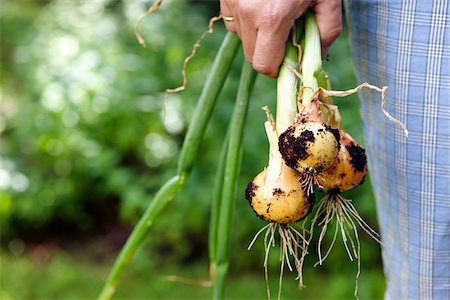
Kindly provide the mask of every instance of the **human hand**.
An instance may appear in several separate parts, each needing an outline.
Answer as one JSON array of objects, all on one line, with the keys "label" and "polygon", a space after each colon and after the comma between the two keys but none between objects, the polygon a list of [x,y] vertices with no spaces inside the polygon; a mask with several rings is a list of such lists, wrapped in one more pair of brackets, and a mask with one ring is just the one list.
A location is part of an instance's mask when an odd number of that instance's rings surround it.
[{"label": "human hand", "polygon": [[342,29],[342,23],[341,0],[220,0],[221,14],[227,17],[233,17],[233,21],[225,21],[226,29],[232,32],[236,32],[242,41],[246,60],[250,62],[255,70],[270,77],[276,77],[284,56],[286,42],[291,28],[296,20],[310,8],[315,14],[321,40],[322,50],[322,57],[326,57],[330,46],[339,35]]}]

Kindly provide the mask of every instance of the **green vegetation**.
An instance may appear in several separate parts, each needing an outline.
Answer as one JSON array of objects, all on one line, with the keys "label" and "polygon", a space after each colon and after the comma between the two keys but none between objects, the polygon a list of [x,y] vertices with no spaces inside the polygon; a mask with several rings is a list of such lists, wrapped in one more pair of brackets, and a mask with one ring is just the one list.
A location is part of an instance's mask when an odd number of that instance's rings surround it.
[{"label": "green vegetation", "polygon": [[[110,266],[96,264],[84,257],[75,257],[64,252],[60,252],[47,262],[38,261],[36,257],[26,258],[14,258],[1,256],[2,274],[2,286],[0,292],[0,298],[5,300],[16,299],[95,299],[102,287]],[[168,281],[166,276],[185,274],[191,278],[204,279],[207,275],[206,264],[164,266],[163,272],[156,267],[138,258],[139,262],[131,264],[118,289],[114,299],[211,299],[211,289],[203,287]],[[284,282],[283,299],[352,299],[353,288],[349,274],[341,272],[336,268],[328,271],[332,276],[311,267],[306,270],[307,287],[299,291],[293,274],[286,275]],[[225,295],[226,299],[266,299],[266,289],[263,274],[257,269],[252,272],[231,272]],[[377,269],[373,270],[366,269],[361,276],[360,284],[361,290],[359,299],[382,299],[384,287],[384,280]],[[272,285],[276,288],[278,272],[275,264],[271,275]],[[250,259],[255,254],[244,251],[243,256]]]},{"label": "green vegetation", "polygon": [[[209,17],[218,11],[217,4],[189,4],[183,1],[165,1],[158,12],[143,20],[140,30],[149,47],[141,48],[132,32],[137,18],[150,4],[139,0],[66,1],[62,0],[47,1],[3,0],[0,12],[1,45],[0,130],[0,200],[1,250],[0,299],[76,299],[97,297],[120,247],[160,186],[177,171],[176,161],[196,104],[214,57],[225,34],[223,24],[217,24],[213,34],[207,36],[188,68],[188,89],[176,95],[164,95],[163,90],[180,85],[182,63],[195,41],[206,28]],[[182,192],[154,225],[151,234],[126,271],[115,298],[173,299],[181,297],[194,299],[210,297],[212,289],[166,281],[165,275],[175,275],[192,279],[206,279],[208,275],[208,240],[209,212],[213,191],[216,164],[232,113],[243,59],[239,52],[213,114],[192,173]],[[256,243],[250,252],[246,250],[251,238],[264,222],[256,218],[246,202],[243,193],[247,182],[267,164],[267,143],[263,126],[266,117],[261,107],[267,104],[275,112],[276,81],[259,75],[251,98],[243,147],[241,174],[239,180],[235,220],[231,232],[230,278],[225,293],[226,298],[266,298],[263,263],[264,253],[262,242]],[[304,274],[306,289],[298,291],[292,274],[285,274],[282,297],[334,299],[352,298],[357,264],[348,262],[340,240],[323,267],[312,268],[317,258],[314,251],[307,259]],[[382,298],[384,286],[380,257],[380,246],[362,233],[360,299]],[[346,32],[331,48],[329,62],[324,63],[334,89],[347,89],[355,86]],[[348,132],[359,141],[363,141],[356,96],[343,99],[336,99]],[[349,193],[361,215],[372,227],[376,228],[375,206],[368,179],[366,184]],[[276,287],[278,274],[278,257],[275,249],[269,263],[271,283]]]}]

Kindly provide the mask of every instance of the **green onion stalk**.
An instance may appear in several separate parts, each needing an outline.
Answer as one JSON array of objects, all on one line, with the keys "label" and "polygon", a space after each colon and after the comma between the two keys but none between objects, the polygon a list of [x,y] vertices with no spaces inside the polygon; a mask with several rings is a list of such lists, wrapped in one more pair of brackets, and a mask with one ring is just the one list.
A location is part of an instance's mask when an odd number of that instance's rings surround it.
[{"label": "green onion stalk", "polygon": [[305,16],[305,33],[303,39],[302,46],[304,44],[302,60],[302,77],[303,81],[302,98],[302,102],[303,106],[307,107],[311,101],[314,94],[318,89],[319,87],[318,79],[316,78],[320,73],[323,77],[321,52],[320,35],[315,19],[315,15],[311,12],[307,12]]},{"label": "green onion stalk", "polygon": [[236,198],[236,187],[240,170],[242,151],[242,143],[250,96],[254,83],[257,74],[249,63],[245,62],[242,68],[240,83],[237,94],[237,99],[235,107],[230,123],[228,142],[226,154],[223,166],[219,166],[219,172],[222,167],[223,176],[217,176],[223,183],[215,185],[222,190],[215,193],[218,195],[218,202],[215,209],[216,213],[212,228],[209,230],[217,230],[216,234],[211,235],[216,240],[210,241],[214,253],[210,253],[211,263],[210,269],[214,283],[213,290],[213,299],[222,299],[225,291],[226,278],[229,267],[231,236],[233,225],[233,220]]},{"label": "green onion stalk", "polygon": [[147,209],[133,230],[116,260],[101,292],[98,299],[104,300],[111,299],[116,289],[122,275],[124,271],[148,234],[151,228],[161,213],[174,199],[183,187],[196,160],[199,147],[217,99],[223,86],[233,60],[240,45],[240,41],[236,34],[228,32],[217,54],[207,80],[200,96],[193,118],[182,147],[180,156],[178,160],[178,168],[177,175],[167,181],[154,196]]}]

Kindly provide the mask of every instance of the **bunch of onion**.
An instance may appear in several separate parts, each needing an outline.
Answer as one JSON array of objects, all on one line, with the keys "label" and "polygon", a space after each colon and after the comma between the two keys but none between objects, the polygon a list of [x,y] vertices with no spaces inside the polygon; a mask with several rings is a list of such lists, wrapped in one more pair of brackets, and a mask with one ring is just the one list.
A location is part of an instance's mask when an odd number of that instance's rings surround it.
[{"label": "bunch of onion", "polygon": [[[265,125],[270,145],[270,153],[269,166],[254,179],[247,187],[246,196],[257,215],[271,223],[258,232],[250,246],[261,232],[266,229],[265,243],[266,249],[265,267],[267,267],[267,257],[269,248],[274,242],[274,233],[278,227],[281,238],[282,257],[289,265],[288,252],[294,256],[301,284],[301,269],[310,243],[313,237],[313,227],[317,224],[321,227],[318,243],[319,265],[328,256],[340,231],[347,252],[351,260],[358,258],[358,269],[356,280],[355,297],[357,293],[357,281],[360,271],[360,247],[357,224],[379,243],[379,235],[360,217],[351,200],[345,198],[340,194],[354,188],[362,183],[367,171],[367,160],[364,148],[355,141],[342,127],[340,114],[337,106],[333,105],[331,96],[343,97],[357,92],[363,88],[370,88],[381,93],[381,109],[389,119],[404,128],[407,136],[407,130],[403,124],[389,115],[384,109],[384,98],[386,87],[380,88],[364,83],[348,91],[332,91],[326,74],[322,69],[320,37],[313,12],[305,15],[305,24],[301,68],[300,73],[288,64],[284,63],[278,82],[282,82],[281,75],[287,77],[286,73],[291,73],[291,77],[298,77],[303,81],[298,93],[297,113],[293,106],[297,84],[292,79],[277,87],[277,120],[276,125],[268,112],[268,120]],[[307,216],[313,207],[315,189],[328,193],[320,201],[312,219],[309,240],[305,241],[303,235],[288,225]],[[336,227],[331,244],[325,255],[322,255],[321,245],[330,222],[336,222]],[[297,251],[300,247],[302,254],[299,259]],[[289,91],[286,95],[279,97],[283,91]],[[303,241],[302,248],[299,240]]]},{"label": "bunch of onion", "polygon": [[[350,190],[362,183],[367,170],[367,160],[364,148],[357,143],[350,135],[343,130],[339,110],[332,102],[331,96],[346,96],[356,92],[363,87],[376,88],[367,84],[362,85],[350,91],[342,92],[335,92],[330,90],[330,85],[325,73],[322,69],[321,51],[319,34],[313,13],[307,13],[305,19],[305,32],[301,74],[302,84],[298,105],[299,111],[295,123],[290,126],[279,137],[279,150],[286,164],[301,173],[300,186],[307,190],[307,194],[313,194],[315,189],[328,193],[319,202],[311,223],[310,235],[307,245],[312,241],[314,225],[318,224],[321,228],[318,244],[319,264],[329,255],[339,230],[347,252],[351,260],[358,258],[358,271],[356,277],[357,281],[360,271],[360,264],[359,257],[360,247],[357,229],[357,224],[379,243],[378,234],[365,223],[358,213],[350,200],[342,197],[341,193]],[[322,256],[321,245],[329,224],[336,221],[336,227],[331,244],[326,254]],[[299,261],[303,263],[307,250]],[[355,296],[358,289],[356,283]]]},{"label": "bunch of onion", "polygon": [[[298,274],[299,286],[303,286],[302,279],[302,262],[300,258],[305,256],[307,251],[306,240],[303,233],[291,226],[295,222],[301,220],[311,212],[314,204],[314,193],[307,193],[300,185],[301,173],[287,166],[284,162],[278,148],[279,132],[285,131],[294,121],[297,114],[297,76],[288,69],[295,68],[297,63],[296,57],[297,49],[288,43],[286,55],[278,77],[277,86],[277,105],[276,122],[270,113],[268,108],[264,107],[268,119],[265,123],[265,129],[269,143],[269,159],[267,167],[254,178],[248,185],[246,191],[246,198],[257,216],[270,223],[257,232],[248,248],[250,249],[261,233],[265,231],[264,243],[265,249],[264,265],[268,296],[270,299],[270,291],[268,281],[268,257],[270,250],[275,244],[277,232],[280,238],[280,254],[281,266],[278,297],[280,297],[283,272],[286,263],[290,271],[296,270]],[[294,265],[290,263],[291,256],[294,260]]]}]

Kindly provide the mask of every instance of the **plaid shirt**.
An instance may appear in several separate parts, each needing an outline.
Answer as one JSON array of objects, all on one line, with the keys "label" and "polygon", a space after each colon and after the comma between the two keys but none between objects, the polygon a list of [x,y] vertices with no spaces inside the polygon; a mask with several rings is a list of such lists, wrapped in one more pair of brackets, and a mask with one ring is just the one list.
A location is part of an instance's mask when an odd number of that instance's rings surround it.
[{"label": "plaid shirt", "polygon": [[386,299],[450,299],[450,0],[421,1],[417,0],[389,1],[347,0],[346,11],[350,30],[354,64],[358,81],[365,81],[378,86],[389,86],[385,109],[392,115],[407,125],[410,136],[406,138],[401,128],[388,120],[380,110],[380,95],[370,90],[360,93],[362,115],[365,121],[365,145],[368,153],[370,174],[376,198],[381,237],[383,242],[383,260],[387,284]]}]

